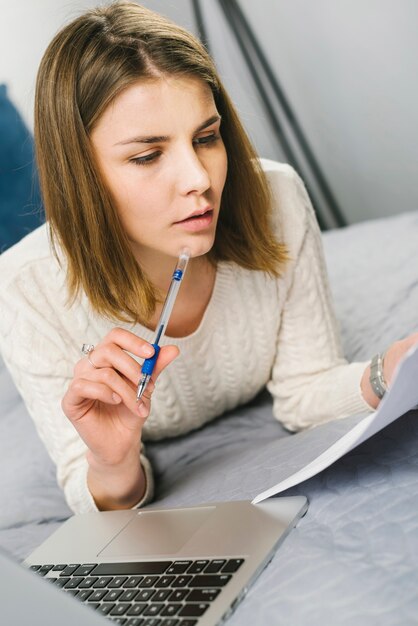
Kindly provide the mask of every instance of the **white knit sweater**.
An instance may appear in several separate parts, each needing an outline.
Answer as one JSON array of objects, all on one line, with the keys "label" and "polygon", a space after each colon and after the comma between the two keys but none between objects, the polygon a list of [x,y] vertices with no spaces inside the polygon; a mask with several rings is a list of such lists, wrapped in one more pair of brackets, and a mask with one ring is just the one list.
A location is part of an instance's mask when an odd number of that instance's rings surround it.
[{"label": "white knit sweater", "polygon": [[[360,380],[367,363],[348,363],[344,360],[329,291],[319,229],[303,183],[290,166],[263,160],[275,198],[275,228],[288,247],[291,259],[282,278],[274,279],[262,272],[245,270],[229,262],[219,263],[213,293],[199,328],[186,338],[164,338],[162,344],[177,344],[181,354],[162,374],[153,396],[152,410],[144,428],[143,439],[156,439],[183,434],[250,400],[266,385],[273,398],[273,415],[292,431],[371,409],[361,395]],[[115,324],[92,313],[85,295],[73,308],[67,308],[65,274],[54,259],[49,246],[47,228],[42,226],[0,256],[0,350],[42,439],[57,468],[57,479],[73,512],[98,510],[87,486],[86,446],[61,410],[61,401],[84,342],[97,344]],[[143,454],[142,459],[147,479],[147,493],[141,504],[152,498],[153,482],[150,464]],[[118,323],[152,343],[154,333],[143,326]]]}]

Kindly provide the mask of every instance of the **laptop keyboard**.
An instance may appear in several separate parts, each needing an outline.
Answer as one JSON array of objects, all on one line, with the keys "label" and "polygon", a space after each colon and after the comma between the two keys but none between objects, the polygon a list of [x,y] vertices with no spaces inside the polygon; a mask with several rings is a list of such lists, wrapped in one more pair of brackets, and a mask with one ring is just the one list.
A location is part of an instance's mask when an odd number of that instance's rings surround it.
[{"label": "laptop keyboard", "polygon": [[196,626],[203,615],[244,562],[243,557],[232,559],[213,559],[112,563],[90,564],[59,564],[33,565],[29,567],[46,578],[53,584],[63,589],[118,624],[129,626]]}]

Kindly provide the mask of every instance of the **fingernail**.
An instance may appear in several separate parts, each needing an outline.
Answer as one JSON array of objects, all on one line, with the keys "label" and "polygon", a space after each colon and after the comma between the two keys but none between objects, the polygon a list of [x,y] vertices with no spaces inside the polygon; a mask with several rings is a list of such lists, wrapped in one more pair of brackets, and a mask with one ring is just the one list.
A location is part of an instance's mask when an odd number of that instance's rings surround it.
[{"label": "fingernail", "polygon": [[115,403],[119,403],[123,400],[122,399],[118,394],[114,393],[112,393],[112,397]]},{"label": "fingernail", "polygon": [[148,345],[143,348],[143,352],[145,356],[149,357],[153,355],[154,353],[154,349],[153,347]]}]

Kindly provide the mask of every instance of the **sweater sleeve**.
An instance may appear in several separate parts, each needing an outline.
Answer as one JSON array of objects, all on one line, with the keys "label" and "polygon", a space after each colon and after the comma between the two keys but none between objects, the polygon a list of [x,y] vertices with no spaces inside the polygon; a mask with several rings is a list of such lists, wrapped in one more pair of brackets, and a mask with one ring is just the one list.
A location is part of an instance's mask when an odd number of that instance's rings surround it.
[{"label": "sweater sleeve", "polygon": [[[64,329],[54,317],[53,307],[41,279],[42,272],[33,267],[21,272],[0,290],[0,350],[3,358],[34,422],[38,433],[57,469],[57,480],[73,513],[82,513],[98,510],[87,484],[88,464],[86,458],[87,447],[63,412],[61,406],[61,400],[72,377],[74,364],[80,357],[79,353],[67,338]],[[146,493],[136,507],[143,505],[151,499],[153,494],[153,479],[151,466],[145,455],[141,453],[141,462],[146,476]]]},{"label": "sweater sleeve", "polygon": [[[295,431],[332,420],[346,417],[352,414],[373,411],[361,394],[360,381],[368,362],[357,362],[349,363],[344,359],[337,321],[334,313],[324,257],[321,236],[314,212],[303,182],[293,169],[288,183],[292,185],[291,202],[284,210],[292,210],[291,224],[288,230],[290,245],[291,267],[287,281],[287,293],[277,340],[275,361],[267,387],[273,397],[273,415],[290,430]],[[282,215],[282,224],[287,218]]]}]

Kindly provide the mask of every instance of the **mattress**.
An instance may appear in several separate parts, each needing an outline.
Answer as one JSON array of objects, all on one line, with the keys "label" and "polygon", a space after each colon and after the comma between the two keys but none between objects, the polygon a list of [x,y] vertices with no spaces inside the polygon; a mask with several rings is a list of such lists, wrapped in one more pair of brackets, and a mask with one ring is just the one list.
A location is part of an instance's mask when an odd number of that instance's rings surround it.
[{"label": "mattress", "polygon": [[[282,495],[302,494],[308,497],[310,504],[307,514],[289,535],[228,622],[231,626],[278,625],[401,625],[418,624],[418,568],[415,561],[418,550],[418,412],[411,411],[314,477],[286,491]],[[345,353],[349,360],[366,359],[393,341],[418,330],[418,211],[357,224],[322,234],[337,316],[340,323]],[[157,479],[156,497],[150,508],[249,498],[273,485],[280,462],[280,446],[303,446],[308,433],[290,434],[273,419],[270,395],[265,390],[250,403],[222,416],[203,428],[183,437],[148,444],[147,448]],[[0,392],[2,400],[0,415],[0,546],[20,561],[71,515],[55,479],[55,471],[4,365],[0,363]]]}]

